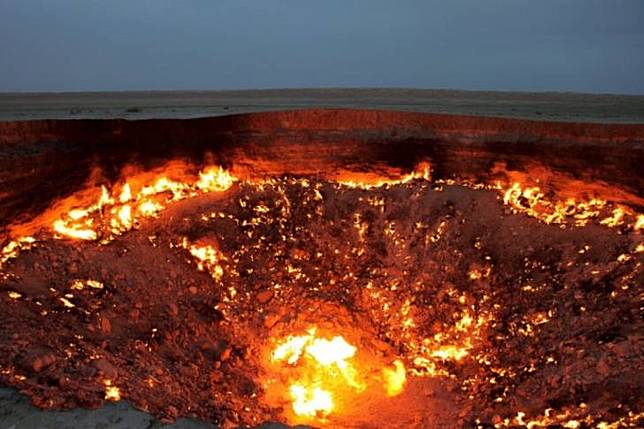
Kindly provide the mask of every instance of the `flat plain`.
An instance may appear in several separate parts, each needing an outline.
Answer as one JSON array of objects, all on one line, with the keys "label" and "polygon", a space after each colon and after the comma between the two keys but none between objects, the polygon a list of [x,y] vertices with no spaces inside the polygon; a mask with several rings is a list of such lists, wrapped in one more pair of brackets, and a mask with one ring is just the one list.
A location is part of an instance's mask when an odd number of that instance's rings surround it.
[{"label": "flat plain", "polygon": [[644,123],[644,96],[547,92],[542,93],[408,89],[282,89],[276,90],[105,92],[43,93],[0,93],[0,121],[48,119],[79,119],[83,118],[102,119],[115,118],[136,119],[171,118],[191,118],[253,112],[315,108],[347,108],[406,111],[521,118],[539,120],[576,122],[625,123]]}]

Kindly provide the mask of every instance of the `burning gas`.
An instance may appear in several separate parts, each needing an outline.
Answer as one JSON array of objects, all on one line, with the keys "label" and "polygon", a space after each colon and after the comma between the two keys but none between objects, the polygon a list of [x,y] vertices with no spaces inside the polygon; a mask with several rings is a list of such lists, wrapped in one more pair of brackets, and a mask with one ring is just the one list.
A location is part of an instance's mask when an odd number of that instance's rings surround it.
[{"label": "burning gas", "polygon": [[278,343],[270,355],[271,362],[292,367],[289,371],[291,380],[288,389],[293,411],[296,417],[323,421],[334,412],[340,413],[351,407],[352,401],[369,387],[373,389],[376,379],[388,397],[395,396],[401,393],[406,381],[406,373],[404,365],[400,360],[395,360],[391,366],[382,368],[380,374],[375,377],[367,372],[356,356],[357,348],[339,335],[328,338],[317,335],[317,327],[310,327],[304,335],[290,336]]},{"label": "burning gas", "polygon": [[220,167],[209,167],[200,172],[197,180],[193,182],[180,181],[172,180],[165,176],[158,177],[150,184],[140,186],[134,193],[129,182],[124,183],[120,188],[115,187],[110,191],[105,186],[101,186],[101,192],[97,202],[86,207],[76,207],[70,210],[59,219],[55,220],[52,225],[53,230],[61,238],[88,240],[95,240],[100,238],[103,243],[107,243],[116,236],[133,228],[140,223],[142,218],[154,217],[170,203],[196,196],[201,193],[214,192],[222,192],[230,188],[237,179],[228,172]]}]

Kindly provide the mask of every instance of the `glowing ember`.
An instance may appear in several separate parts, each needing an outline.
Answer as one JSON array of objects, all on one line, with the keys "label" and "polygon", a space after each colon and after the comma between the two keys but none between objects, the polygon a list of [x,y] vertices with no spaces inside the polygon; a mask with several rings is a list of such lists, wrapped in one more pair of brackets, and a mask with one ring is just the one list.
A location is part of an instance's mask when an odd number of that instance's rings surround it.
[{"label": "glowing ember", "polygon": [[220,280],[224,273],[220,262],[224,260],[225,258],[216,248],[209,244],[200,245],[188,243],[187,238],[184,238],[179,246],[188,249],[190,253],[194,258],[197,264],[197,267],[200,271],[207,270],[215,280]]},{"label": "glowing ember", "polygon": [[121,397],[120,389],[112,384],[112,381],[108,379],[104,379],[103,383],[105,387],[105,399],[111,401],[118,401],[122,398]]},{"label": "glowing ember", "polygon": [[70,288],[74,290],[82,290],[86,288],[84,287],[87,287],[95,289],[101,289],[105,286],[102,282],[95,280],[90,280],[92,279],[86,280],[77,279],[73,281],[70,287]]},{"label": "glowing ember", "polygon": [[9,242],[4,246],[0,252],[0,269],[2,269],[4,263],[11,259],[15,258],[19,254],[20,250],[24,250],[28,249],[32,247],[37,240],[33,237],[29,236],[25,236]]},{"label": "glowing ember", "polygon": [[14,291],[9,291],[8,294],[9,298],[14,299],[19,299],[23,296],[19,293]]}]

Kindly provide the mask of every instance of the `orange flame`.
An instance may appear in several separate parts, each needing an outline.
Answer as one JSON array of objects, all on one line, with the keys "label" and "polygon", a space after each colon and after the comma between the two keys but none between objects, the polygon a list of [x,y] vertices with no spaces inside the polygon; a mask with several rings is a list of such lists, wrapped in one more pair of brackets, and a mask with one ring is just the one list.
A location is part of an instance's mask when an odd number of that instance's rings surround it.
[{"label": "orange flame", "polygon": [[[317,336],[317,329],[314,327],[309,329],[305,335],[289,336],[275,347],[271,355],[271,362],[276,363],[284,363],[297,371],[298,375],[288,388],[292,409],[296,417],[323,420],[332,413],[346,407],[350,396],[360,394],[368,388],[367,376],[360,372],[356,354],[358,349],[341,336],[326,338]],[[393,368],[383,368],[381,379],[386,396],[396,396],[403,391],[406,380],[406,370],[402,361],[396,360],[393,364]]]},{"label": "orange flame", "polygon": [[53,221],[52,228],[59,238],[66,238],[92,241],[102,237],[104,241],[109,241],[110,237],[103,232],[104,225],[108,225],[112,237],[121,234],[134,228],[139,218],[152,217],[165,208],[164,203],[178,201],[201,193],[214,192],[222,192],[229,189],[238,179],[220,167],[210,167],[199,173],[199,177],[196,182],[172,180],[165,176],[158,177],[149,185],[141,186],[137,193],[133,191],[133,186],[128,181],[120,188],[120,192],[116,193],[102,186],[100,195],[97,202],[86,207],[77,207],[70,210],[60,218]]}]

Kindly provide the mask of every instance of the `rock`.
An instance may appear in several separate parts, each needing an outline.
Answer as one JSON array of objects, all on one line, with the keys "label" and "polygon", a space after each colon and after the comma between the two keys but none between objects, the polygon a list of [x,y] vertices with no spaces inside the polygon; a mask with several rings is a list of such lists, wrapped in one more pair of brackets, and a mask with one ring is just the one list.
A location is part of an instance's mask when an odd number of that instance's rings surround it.
[{"label": "rock", "polygon": [[31,369],[35,372],[39,372],[56,362],[57,360],[56,356],[51,353],[40,355],[32,359],[31,365]]},{"label": "rock", "polygon": [[601,359],[598,363],[596,367],[597,372],[602,375],[605,376],[609,374],[610,372],[610,367],[606,361],[605,359]]},{"label": "rock", "polygon": [[174,317],[178,316],[179,312],[179,309],[176,303],[170,303],[168,306],[168,313],[173,317]]},{"label": "rock", "polygon": [[108,334],[111,332],[111,324],[109,319],[105,316],[101,316],[100,321],[100,328],[103,333]]},{"label": "rock", "polygon": [[106,378],[113,380],[113,379],[117,378],[118,374],[118,369],[107,360],[102,358],[101,359],[95,360],[93,364],[102,374]]},{"label": "rock", "polygon": [[267,328],[271,328],[279,321],[280,317],[280,315],[272,314],[274,315],[267,315],[264,320],[264,326]]},{"label": "rock", "polygon": [[230,347],[225,348],[220,355],[219,359],[222,363],[223,362],[227,361],[230,357],[232,352],[232,348]]},{"label": "rock", "polygon": [[266,290],[257,294],[257,301],[261,304],[265,304],[270,301],[273,297],[273,292],[270,290]]}]

